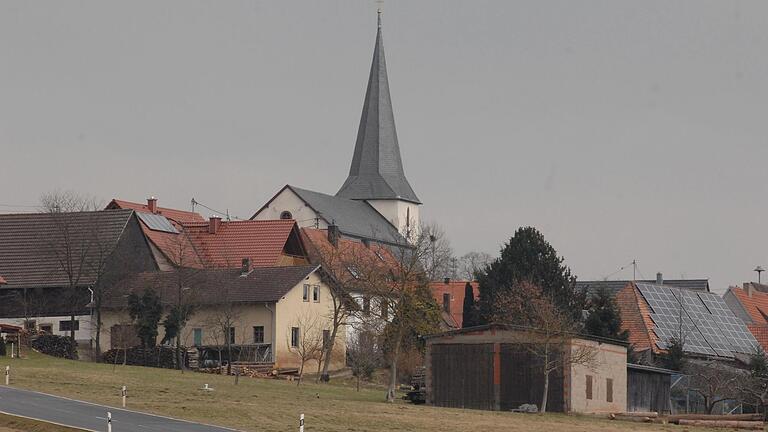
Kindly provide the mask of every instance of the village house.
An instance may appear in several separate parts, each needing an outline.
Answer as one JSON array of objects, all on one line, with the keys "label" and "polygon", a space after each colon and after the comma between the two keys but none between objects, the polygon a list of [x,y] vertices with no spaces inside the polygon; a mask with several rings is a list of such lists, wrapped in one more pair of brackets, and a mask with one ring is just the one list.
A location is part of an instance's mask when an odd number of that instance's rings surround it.
[{"label": "village house", "polygon": [[287,185],[279,191],[250,218],[255,220],[272,219],[295,219],[304,228],[326,229],[331,225],[337,226],[342,235],[357,239],[366,239],[397,246],[407,244],[406,238],[419,228],[419,208],[421,204],[405,175],[395,124],[389,88],[380,17],[370,73],[350,169],[346,180],[335,195],[331,195]]},{"label": "village house", "polygon": [[[491,324],[467,329],[455,330],[426,337],[425,378],[427,403],[435,406],[509,411],[525,404],[541,406],[544,384],[543,359],[534,353],[544,338],[542,331],[523,327]],[[552,347],[559,352],[567,352],[571,356],[581,356],[590,352],[590,361],[578,362],[562,362],[550,373],[547,412],[595,413],[624,412],[627,406],[627,347],[623,342],[582,335],[563,335],[557,337]]]},{"label": "village house", "polygon": [[76,341],[83,347],[89,346],[95,336],[93,316],[95,303],[94,292],[104,292],[106,296],[111,285],[131,273],[156,270],[158,266],[143,234],[138,217],[133,210],[110,210],[93,212],[0,214],[0,271],[6,283],[0,286],[0,323],[15,325],[68,337],[73,329]]},{"label": "village house", "polygon": [[479,285],[477,281],[455,280],[446,277],[443,281],[434,281],[430,282],[429,287],[436,302],[441,306],[443,313],[443,321],[446,326],[450,328],[462,328],[464,319],[463,305],[464,301],[466,284],[469,283],[472,287],[473,295],[476,300],[479,296]]},{"label": "village house", "polygon": [[[185,274],[182,286],[177,271],[142,273],[124,281],[116,287],[116,293],[108,304],[104,316],[104,328],[110,331],[103,337],[112,348],[124,348],[137,345],[139,339],[122,340],[125,328],[131,328],[134,324],[127,310],[128,295],[134,293],[140,296],[147,289],[152,289],[159,297],[166,312],[180,301],[195,305],[194,311],[182,334],[182,345],[198,349],[201,366],[218,364],[218,354],[222,352],[224,362],[237,361],[248,363],[274,363],[276,368],[298,367],[299,361],[296,350],[303,338],[316,338],[320,344],[327,343],[330,333],[331,294],[320,266],[251,267],[246,258],[241,269],[201,269]],[[335,344],[331,365],[332,370],[343,367],[345,360],[345,329],[341,328]],[[158,343],[164,339],[165,329],[160,325]],[[311,369],[317,367],[317,359],[313,360],[305,366]],[[226,349],[228,343],[232,346],[232,359]]]},{"label": "village house", "polygon": [[763,349],[768,351],[768,285],[751,282],[745,282],[742,287],[730,287],[723,296],[724,300],[734,314],[744,323]]},{"label": "village house", "polygon": [[638,282],[630,282],[615,295],[622,319],[622,328],[629,331],[629,340],[638,356],[647,364],[653,364],[656,358],[665,354],[668,347],[673,339],[684,340],[683,348],[685,355],[694,358],[717,359],[727,361],[745,357],[753,353],[757,342],[744,323],[732,311],[723,298],[713,293],[678,288],[670,286]]},{"label": "village house", "polygon": [[142,223],[141,227],[148,239],[161,270],[171,270],[175,267],[206,268],[223,267],[235,268],[240,266],[242,258],[248,258],[254,267],[297,265],[306,265],[308,262],[296,222],[289,219],[261,220],[257,221],[223,220],[217,216],[212,216],[207,220],[197,213],[168,208],[158,207],[156,198],[152,197],[147,200],[147,205],[116,199],[112,200],[107,208],[127,208],[135,210]]}]

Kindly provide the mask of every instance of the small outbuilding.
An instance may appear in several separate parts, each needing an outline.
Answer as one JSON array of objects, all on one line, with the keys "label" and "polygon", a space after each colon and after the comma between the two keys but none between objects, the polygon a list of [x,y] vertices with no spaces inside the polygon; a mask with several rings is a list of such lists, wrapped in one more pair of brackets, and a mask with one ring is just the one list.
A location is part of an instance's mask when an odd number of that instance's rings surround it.
[{"label": "small outbuilding", "polygon": [[[549,361],[557,357],[556,368],[549,375],[547,411],[588,413],[623,412],[627,407],[627,384],[626,344],[619,341],[583,335],[567,334],[554,338],[542,331],[525,327],[492,324],[446,332],[426,337],[425,378],[427,403],[437,406],[494,410],[512,410],[524,404],[541,405],[544,386],[544,361],[540,353],[545,343],[553,354]],[[576,362],[574,358],[590,352],[590,361]]]},{"label": "small outbuilding", "polygon": [[627,364],[627,411],[632,412],[648,412],[671,413],[670,402],[671,380],[672,374],[677,373],[667,369],[636,364]]}]

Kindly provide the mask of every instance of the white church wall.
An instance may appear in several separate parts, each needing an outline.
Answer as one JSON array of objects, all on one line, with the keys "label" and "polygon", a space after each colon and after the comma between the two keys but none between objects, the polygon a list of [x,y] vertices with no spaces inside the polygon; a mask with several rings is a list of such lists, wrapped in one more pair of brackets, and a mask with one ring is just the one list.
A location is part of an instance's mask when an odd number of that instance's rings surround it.
[{"label": "white church wall", "polygon": [[[286,188],[270,202],[268,206],[259,212],[254,219],[257,220],[269,220],[280,219],[283,212],[286,211],[290,212],[292,217],[301,228],[308,227],[315,227],[317,215],[313,209],[308,206],[290,189]],[[319,229],[326,229],[327,225],[322,218],[319,221]]]},{"label": "white church wall", "polygon": [[[407,224],[411,229],[413,233],[418,229],[420,221],[419,212],[419,205],[410,202],[398,200],[368,200],[367,202],[372,206],[400,231],[401,233],[405,233]],[[407,223],[410,217],[410,224]]]}]

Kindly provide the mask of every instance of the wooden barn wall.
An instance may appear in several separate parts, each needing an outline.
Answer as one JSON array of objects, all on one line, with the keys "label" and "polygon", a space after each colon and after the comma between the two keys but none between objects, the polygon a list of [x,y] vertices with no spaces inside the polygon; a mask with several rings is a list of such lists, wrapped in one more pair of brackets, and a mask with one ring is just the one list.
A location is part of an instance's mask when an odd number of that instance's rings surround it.
[{"label": "wooden barn wall", "polygon": [[437,406],[460,408],[484,409],[490,410],[494,409],[493,367],[493,344],[439,344],[431,346],[431,375],[432,403]]},{"label": "wooden barn wall", "polygon": [[[504,411],[518,407],[523,404],[534,404],[541,409],[544,382],[543,370],[541,360],[520,344],[501,344],[501,381],[500,408]],[[547,412],[561,412],[565,411],[564,396],[564,380],[562,368],[550,373],[547,408]]]},{"label": "wooden barn wall", "polygon": [[627,409],[631,412],[644,412],[653,411],[661,413],[665,412],[669,412],[669,405],[671,378],[671,375],[638,370],[628,369],[627,374]]}]

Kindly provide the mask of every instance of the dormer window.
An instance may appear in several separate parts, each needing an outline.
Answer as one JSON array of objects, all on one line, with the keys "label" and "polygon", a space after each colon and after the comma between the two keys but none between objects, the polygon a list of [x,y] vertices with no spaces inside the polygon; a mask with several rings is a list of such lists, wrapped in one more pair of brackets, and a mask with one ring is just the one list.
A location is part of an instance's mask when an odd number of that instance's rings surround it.
[{"label": "dormer window", "polygon": [[291,212],[286,210],[287,211],[282,211],[280,215],[280,219],[286,220],[289,219],[293,219],[292,213]]}]

